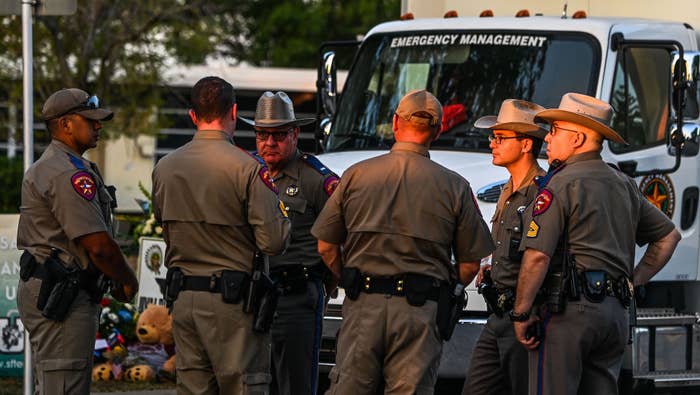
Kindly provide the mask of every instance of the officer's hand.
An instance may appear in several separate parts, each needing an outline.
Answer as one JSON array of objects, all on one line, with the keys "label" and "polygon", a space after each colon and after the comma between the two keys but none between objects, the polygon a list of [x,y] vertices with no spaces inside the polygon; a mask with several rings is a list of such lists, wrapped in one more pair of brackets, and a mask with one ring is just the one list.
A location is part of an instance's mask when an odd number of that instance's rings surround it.
[{"label": "officer's hand", "polygon": [[531,316],[528,321],[520,322],[514,322],[514,327],[515,335],[518,341],[525,347],[530,350],[535,350],[538,348],[540,341],[536,337],[532,337],[528,339],[526,335],[529,327],[532,325],[539,325],[539,317],[535,316]]},{"label": "officer's hand", "polygon": [[123,284],[115,283],[111,290],[110,294],[118,301],[126,303],[131,301],[135,296],[138,291],[138,283],[136,286]]},{"label": "officer's hand", "polygon": [[491,268],[491,264],[485,264],[480,266],[480,269],[476,276],[475,285],[477,287],[480,285],[483,280],[484,275],[484,271],[492,269]]}]

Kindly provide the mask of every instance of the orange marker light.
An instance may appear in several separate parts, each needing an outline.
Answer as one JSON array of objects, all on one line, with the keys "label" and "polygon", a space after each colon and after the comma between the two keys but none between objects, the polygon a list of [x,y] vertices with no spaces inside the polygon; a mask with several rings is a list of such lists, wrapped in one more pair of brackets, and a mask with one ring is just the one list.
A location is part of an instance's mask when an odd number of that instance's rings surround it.
[{"label": "orange marker light", "polygon": [[458,12],[455,10],[450,10],[445,13],[443,17],[446,18],[454,18],[458,17]]},{"label": "orange marker light", "polygon": [[482,11],[479,16],[480,17],[493,17],[494,15],[493,11],[489,9]]},{"label": "orange marker light", "polygon": [[530,15],[529,11],[527,9],[523,9],[519,11],[518,11],[515,16],[517,18],[525,17],[529,17]]},{"label": "orange marker light", "polygon": [[409,12],[400,16],[400,20],[412,20],[414,19],[414,15],[410,12]]},{"label": "orange marker light", "polygon": [[587,18],[587,16],[586,12],[582,10],[578,10],[572,15],[572,19],[583,19]]}]

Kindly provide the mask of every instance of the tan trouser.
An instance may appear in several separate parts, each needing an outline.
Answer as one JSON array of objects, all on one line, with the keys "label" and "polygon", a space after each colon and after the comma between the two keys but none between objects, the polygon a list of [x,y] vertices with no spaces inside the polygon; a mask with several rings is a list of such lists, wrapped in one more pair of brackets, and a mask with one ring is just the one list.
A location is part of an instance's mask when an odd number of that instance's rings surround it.
[{"label": "tan trouser", "polygon": [[88,394],[90,390],[92,363],[95,337],[98,327],[98,316],[99,306],[91,302],[85,291],[80,291],[63,323],[45,319],[36,307],[36,302],[42,281],[31,277],[27,282],[19,281],[17,303],[22,323],[29,332],[31,345],[35,380],[35,394]]},{"label": "tan trouser", "polygon": [[336,365],[330,373],[331,386],[327,394],[334,395],[373,395],[381,381],[385,381],[385,394],[433,394],[437,376],[442,346],[436,323],[437,304],[433,301],[427,301],[425,305],[418,307],[410,306],[403,297],[387,297],[383,295],[361,293],[357,300],[353,301],[346,298],[343,305],[343,323],[339,332],[336,361]]},{"label": "tan trouser", "polygon": [[544,322],[544,339],[537,351],[529,352],[530,382],[529,395],[617,395],[617,381],[627,340],[628,329],[627,322],[628,313],[615,297],[606,297],[602,303],[592,303],[582,296],[580,301],[569,302],[564,312],[560,314],[549,314],[544,312],[540,315]]},{"label": "tan trouser", "polygon": [[261,395],[268,394],[271,380],[270,369],[270,339],[268,334],[263,335],[252,332],[252,315],[243,313],[241,304],[227,304],[222,301],[221,294],[195,291],[182,291],[178,296],[173,309],[173,332],[177,353],[177,394],[252,394]]}]

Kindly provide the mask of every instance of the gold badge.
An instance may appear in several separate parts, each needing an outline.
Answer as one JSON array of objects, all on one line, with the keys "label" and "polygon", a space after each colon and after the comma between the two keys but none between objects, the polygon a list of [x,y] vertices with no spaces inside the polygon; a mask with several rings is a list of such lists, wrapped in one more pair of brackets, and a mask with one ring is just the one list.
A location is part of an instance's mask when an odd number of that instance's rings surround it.
[{"label": "gold badge", "polygon": [[528,232],[527,233],[527,237],[532,238],[537,237],[539,230],[539,226],[533,219],[530,223]]},{"label": "gold badge", "polygon": [[283,202],[280,199],[279,204],[279,208],[281,212],[285,218],[288,218],[288,213],[286,208]]},{"label": "gold badge", "polygon": [[286,188],[285,192],[287,195],[292,197],[298,194],[299,190],[299,187],[295,185],[290,185]]}]

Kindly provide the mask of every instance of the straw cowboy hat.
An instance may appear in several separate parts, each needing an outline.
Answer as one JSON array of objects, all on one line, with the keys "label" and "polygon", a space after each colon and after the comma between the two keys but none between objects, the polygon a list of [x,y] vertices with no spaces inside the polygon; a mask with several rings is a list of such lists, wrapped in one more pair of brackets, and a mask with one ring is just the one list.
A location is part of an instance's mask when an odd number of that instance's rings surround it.
[{"label": "straw cowboy hat", "polygon": [[548,131],[535,123],[534,118],[536,114],[545,109],[545,108],[534,103],[522,100],[512,99],[505,99],[501,105],[498,116],[485,116],[480,118],[475,122],[474,126],[478,128],[489,129],[497,129],[510,130],[522,134],[541,139],[544,139]]},{"label": "straw cowboy hat", "polygon": [[254,120],[238,116],[244,122],[255,127],[272,128],[282,126],[297,126],[309,124],[314,122],[315,118],[304,118],[298,119],[295,117],[293,105],[291,100],[286,93],[282,92],[273,93],[266,90],[258,100]]},{"label": "straw cowboy hat", "polygon": [[548,109],[538,112],[535,119],[537,121],[541,120],[550,123],[557,121],[566,121],[584,126],[600,134],[607,139],[622,144],[628,144],[619,134],[609,127],[613,114],[613,109],[608,103],[600,100],[593,97],[577,93],[565,93],[557,109]]}]

